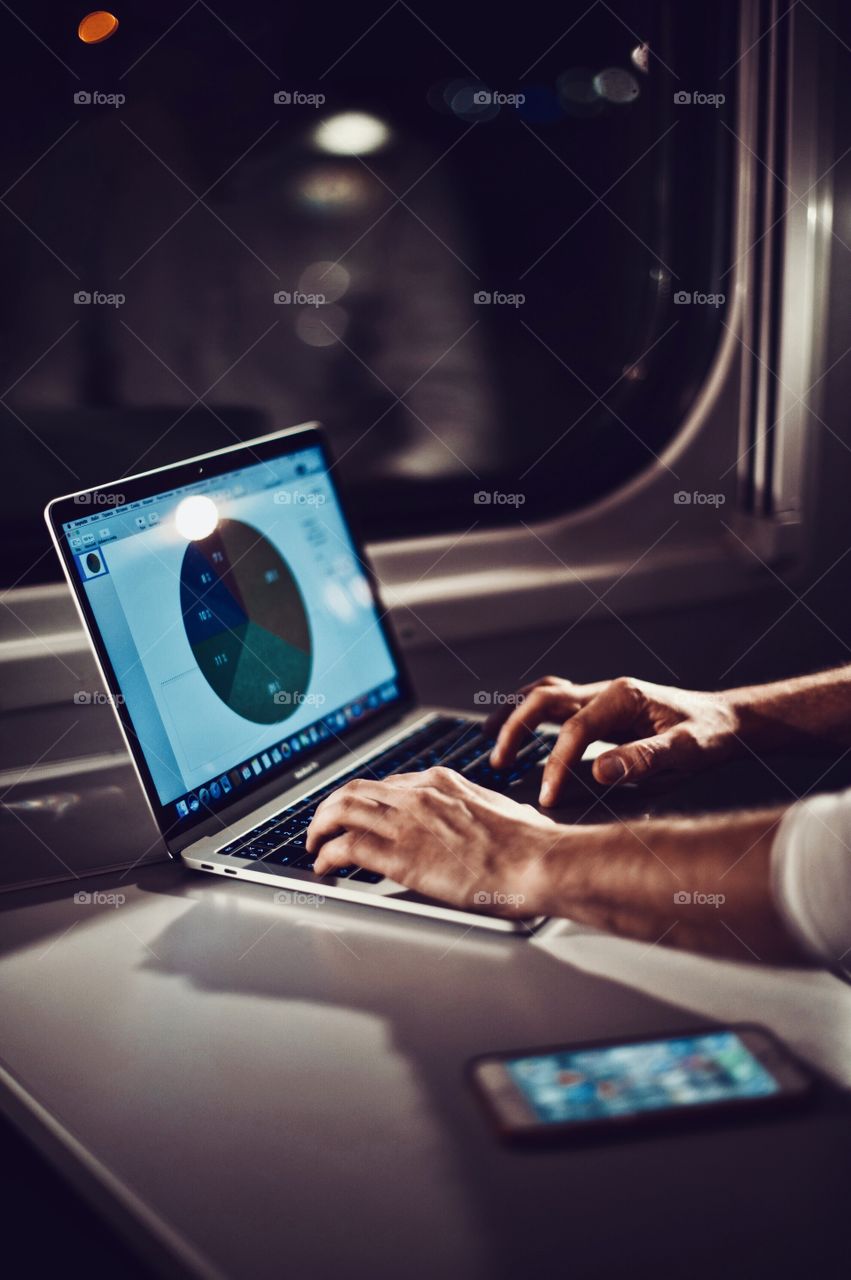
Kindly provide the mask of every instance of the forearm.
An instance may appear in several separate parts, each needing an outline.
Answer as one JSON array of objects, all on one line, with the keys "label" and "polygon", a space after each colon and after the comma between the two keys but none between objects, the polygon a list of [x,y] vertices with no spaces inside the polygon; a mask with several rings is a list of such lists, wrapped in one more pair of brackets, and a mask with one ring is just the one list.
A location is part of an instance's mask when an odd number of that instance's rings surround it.
[{"label": "forearm", "polygon": [[731,690],[722,695],[735,709],[737,722],[737,736],[745,750],[749,748],[758,753],[783,750],[809,750],[834,746],[845,747],[851,744],[851,665],[840,668],[764,685]]},{"label": "forearm", "polygon": [[800,952],[773,908],[770,886],[770,852],[775,831],[783,809],[688,820],[661,820],[583,828],[580,840],[576,829],[569,829],[547,855],[541,870],[545,913],[566,917],[631,938],[741,959],[791,963],[801,962]]}]

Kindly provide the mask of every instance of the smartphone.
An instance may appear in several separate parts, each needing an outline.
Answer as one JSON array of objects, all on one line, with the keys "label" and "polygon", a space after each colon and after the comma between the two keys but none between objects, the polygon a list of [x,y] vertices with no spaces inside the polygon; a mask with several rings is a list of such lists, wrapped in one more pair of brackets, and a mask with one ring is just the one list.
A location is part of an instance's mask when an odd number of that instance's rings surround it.
[{"label": "smartphone", "polygon": [[609,1134],[727,1114],[765,1111],[805,1099],[813,1087],[813,1077],[769,1031],[757,1025],[735,1025],[727,1027],[710,1026],[690,1032],[497,1053],[478,1057],[469,1064],[472,1083],[502,1137],[514,1141],[542,1141]]}]

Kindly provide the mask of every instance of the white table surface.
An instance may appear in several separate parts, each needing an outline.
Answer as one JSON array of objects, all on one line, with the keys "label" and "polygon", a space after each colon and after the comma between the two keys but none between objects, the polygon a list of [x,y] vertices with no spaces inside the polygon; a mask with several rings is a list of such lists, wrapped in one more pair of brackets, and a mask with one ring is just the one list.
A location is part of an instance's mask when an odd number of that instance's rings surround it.
[{"label": "white table surface", "polygon": [[[837,1189],[848,1186],[850,1122],[846,1099],[832,1088],[812,1113],[710,1131],[531,1154],[505,1150],[494,1140],[462,1077],[465,1060],[486,1050],[681,1028],[714,1018],[763,1021],[841,1085],[851,1076],[851,1001],[848,988],[832,976],[699,959],[558,924],[531,940],[400,917],[349,904],[279,905],[265,886],[222,882],[166,863],[76,884],[50,886],[5,897],[0,985],[6,1109],[83,1190],[96,1192],[122,1228],[139,1222],[193,1273],[254,1279],[351,1275],[461,1278],[550,1274],[561,1257],[581,1276],[623,1274],[627,1259],[689,1275],[778,1274],[809,1259],[813,1275],[830,1276],[847,1217]],[[124,896],[120,904],[74,902],[78,891]]]}]

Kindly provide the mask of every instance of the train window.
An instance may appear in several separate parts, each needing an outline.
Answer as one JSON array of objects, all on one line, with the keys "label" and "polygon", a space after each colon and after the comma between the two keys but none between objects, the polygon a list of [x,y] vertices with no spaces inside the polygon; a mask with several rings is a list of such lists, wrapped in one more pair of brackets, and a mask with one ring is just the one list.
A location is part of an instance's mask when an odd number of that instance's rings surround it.
[{"label": "train window", "polygon": [[[8,300],[2,350],[5,438],[14,441],[23,479],[12,500],[20,531],[47,497],[291,423],[318,418],[327,425],[359,522],[370,539],[528,519],[587,505],[647,467],[673,437],[707,373],[722,329],[732,212],[737,5],[570,1],[513,12],[474,0],[466,5],[432,4],[425,17],[405,4],[328,14],[322,6],[195,5],[168,30],[152,15],[138,17],[96,48],[56,36],[49,5],[5,48],[2,90],[23,126],[7,139],[2,260]],[[10,562],[17,581],[54,575],[52,557],[32,568],[32,545]]]}]

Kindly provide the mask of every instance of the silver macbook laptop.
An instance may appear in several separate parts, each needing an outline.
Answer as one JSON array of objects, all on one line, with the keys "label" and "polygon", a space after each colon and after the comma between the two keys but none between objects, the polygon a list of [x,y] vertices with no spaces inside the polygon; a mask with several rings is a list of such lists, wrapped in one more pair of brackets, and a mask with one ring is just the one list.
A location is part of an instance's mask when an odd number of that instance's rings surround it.
[{"label": "silver macbook laptop", "polygon": [[419,706],[380,606],[369,570],[341,505],[321,430],[308,424],[52,501],[45,516],[148,801],[169,853],[196,871],[257,881],[297,895],[304,892],[501,930],[527,932],[537,921],[511,921],[442,905],[358,866],[318,880],[305,847],[305,831],[320,800],[350,776],[380,777],[444,764],[499,790],[515,786],[537,770],[549,747],[542,737],[530,742],[509,774],[497,774],[488,763],[489,743],[479,721]]}]

